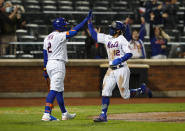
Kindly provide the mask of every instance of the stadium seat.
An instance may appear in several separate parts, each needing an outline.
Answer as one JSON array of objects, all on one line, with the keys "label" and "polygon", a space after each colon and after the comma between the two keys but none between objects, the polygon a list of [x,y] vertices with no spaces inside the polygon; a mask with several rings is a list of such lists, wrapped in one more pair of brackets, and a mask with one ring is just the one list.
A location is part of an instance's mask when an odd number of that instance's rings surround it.
[{"label": "stadium seat", "polygon": [[39,1],[37,0],[25,0],[24,2],[24,6],[31,5],[39,5]]},{"label": "stadium seat", "polygon": [[97,6],[104,6],[108,7],[109,5],[109,1],[96,1],[95,4]]},{"label": "stadium seat", "polygon": [[71,24],[69,25],[75,26],[73,25],[77,25],[77,21],[74,19],[70,19],[67,21]]},{"label": "stadium seat", "polygon": [[38,30],[38,34],[41,35],[47,35],[49,33],[48,26],[46,25],[39,25]]},{"label": "stadium seat", "polygon": [[185,36],[180,36],[180,40],[181,42],[185,42]]},{"label": "stadium seat", "polygon": [[73,41],[78,42],[80,42],[85,41],[86,37],[86,36],[81,35],[77,35],[73,37]]},{"label": "stadium seat", "polygon": [[94,6],[93,9],[95,11],[108,11],[108,8],[103,6]]},{"label": "stadium seat", "polygon": [[28,33],[28,31],[24,29],[17,29],[16,32],[17,37],[18,36],[23,35],[27,35]]},{"label": "stadium seat", "polygon": [[89,6],[89,1],[76,1],[75,4],[75,6]]},{"label": "stadium seat", "polygon": [[58,4],[64,6],[62,5],[72,6],[73,2],[68,0],[59,0],[58,3]]},{"label": "stadium seat", "polygon": [[43,0],[42,3],[44,5],[54,5],[52,6],[56,5],[56,1],[54,0]]},{"label": "stadium seat", "polygon": [[88,11],[89,9],[89,1],[76,1],[75,4],[75,10],[80,11]]},{"label": "stadium seat", "polygon": [[22,5],[23,4],[21,0],[11,0],[11,3],[14,5]]},{"label": "stadium seat", "polygon": [[112,11],[124,11],[128,9],[127,4],[127,2],[125,1],[116,1],[112,3],[111,6]]},{"label": "stadium seat", "polygon": [[109,1],[96,1],[93,5],[93,10],[98,11],[109,11],[110,7],[109,9]]},{"label": "stadium seat", "polygon": [[59,8],[59,12],[60,10],[63,11],[73,11],[73,7],[70,5],[63,5],[61,6],[60,4]]},{"label": "stadium seat", "polygon": [[89,11],[89,7],[83,6],[77,6],[76,9],[78,11]]},{"label": "stadium seat", "polygon": [[43,11],[56,11],[57,9],[57,7],[53,5],[45,5],[47,6],[43,6]]},{"label": "stadium seat", "polygon": [[26,12],[32,13],[36,13],[41,11],[41,7],[38,5],[29,5],[24,7]]},{"label": "stadium seat", "polygon": [[30,35],[34,35],[38,34],[38,27],[40,27],[36,24],[26,24],[26,28],[28,29]]},{"label": "stadium seat", "polygon": [[145,36],[144,38],[144,42],[150,42],[149,36]]},{"label": "stadium seat", "polygon": [[29,21],[30,22],[34,24],[36,24],[41,25],[45,23],[46,22],[42,19],[38,19],[34,18],[33,20]]},{"label": "stadium seat", "polygon": [[19,41],[22,42],[33,42],[37,39],[36,38],[35,36],[27,35],[21,35],[23,36],[19,36]]},{"label": "stadium seat", "polygon": [[[36,49],[38,50],[32,50],[30,51],[30,55],[28,56],[33,56],[35,58],[42,58],[43,56],[43,52],[44,51],[40,50]],[[22,56],[23,56],[23,55],[22,54]]]},{"label": "stadium seat", "polygon": [[38,38],[38,42],[43,42],[45,37],[48,35],[39,35]]}]

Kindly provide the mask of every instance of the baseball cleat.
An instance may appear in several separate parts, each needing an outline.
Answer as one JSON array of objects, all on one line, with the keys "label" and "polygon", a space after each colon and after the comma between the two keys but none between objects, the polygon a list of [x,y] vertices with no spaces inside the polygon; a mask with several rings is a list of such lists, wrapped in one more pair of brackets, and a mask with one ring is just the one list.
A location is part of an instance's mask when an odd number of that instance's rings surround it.
[{"label": "baseball cleat", "polygon": [[107,122],[107,116],[103,114],[100,114],[100,116],[98,118],[94,119],[94,122]]},{"label": "baseball cleat", "polygon": [[141,94],[145,94],[150,98],[152,98],[152,92],[148,87],[147,88],[145,83],[144,82],[141,86]]},{"label": "baseball cleat", "polygon": [[71,114],[67,112],[66,113],[62,113],[62,120],[66,120],[73,119],[76,117],[76,113],[72,114]]},{"label": "baseball cleat", "polygon": [[44,113],[44,114],[41,120],[44,121],[59,121],[59,119],[58,119],[53,116],[52,116],[48,113]]}]

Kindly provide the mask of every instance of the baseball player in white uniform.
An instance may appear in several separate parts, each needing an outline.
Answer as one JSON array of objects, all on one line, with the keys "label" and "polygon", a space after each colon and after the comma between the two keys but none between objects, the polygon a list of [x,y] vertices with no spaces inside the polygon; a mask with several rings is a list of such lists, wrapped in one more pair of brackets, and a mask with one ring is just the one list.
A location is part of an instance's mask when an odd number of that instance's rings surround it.
[{"label": "baseball player in white uniform", "polygon": [[65,70],[65,65],[68,60],[67,51],[67,40],[77,34],[78,31],[86,24],[88,20],[91,16],[91,11],[90,11],[87,17],[79,24],[67,32],[68,28],[67,27],[68,23],[65,19],[61,17],[56,19],[53,21],[53,25],[54,31],[47,36],[44,40],[43,52],[44,56],[44,77],[47,79],[49,75],[50,81],[50,90],[46,99],[45,111],[43,116],[42,119],[43,121],[47,121],[60,120],[51,115],[51,113],[54,99],[56,98],[62,113],[62,120],[74,119],[73,118],[77,115],[68,113],[66,109],[65,108],[63,96],[64,88],[64,81],[66,69]]},{"label": "baseball player in white uniform", "polygon": [[144,93],[146,89],[145,87],[141,88],[133,89],[129,90],[129,85],[130,71],[127,64],[126,60],[127,60],[132,57],[132,54],[130,49],[129,48],[129,43],[124,37],[121,33],[125,30],[125,26],[119,21],[114,21],[110,27],[110,35],[108,35],[101,33],[97,33],[94,29],[91,20],[91,18],[88,22],[88,26],[90,33],[92,37],[96,42],[105,44],[108,56],[109,63],[109,67],[106,73],[103,81],[102,94],[102,111],[99,117],[94,120],[94,122],[106,122],[107,120],[107,112],[110,101],[110,97],[112,96],[112,92],[115,87],[116,83],[117,84],[121,95],[124,99],[130,99],[128,98],[133,97],[136,95],[142,94]]}]

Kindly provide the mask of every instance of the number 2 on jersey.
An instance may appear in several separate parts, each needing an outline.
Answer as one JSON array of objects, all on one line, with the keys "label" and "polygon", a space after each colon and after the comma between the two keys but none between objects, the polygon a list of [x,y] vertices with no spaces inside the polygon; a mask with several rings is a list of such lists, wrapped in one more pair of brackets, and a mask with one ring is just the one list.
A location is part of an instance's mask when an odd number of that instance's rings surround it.
[{"label": "number 2 on jersey", "polygon": [[51,43],[49,41],[47,49],[48,51],[48,53],[52,53],[51,48]]}]

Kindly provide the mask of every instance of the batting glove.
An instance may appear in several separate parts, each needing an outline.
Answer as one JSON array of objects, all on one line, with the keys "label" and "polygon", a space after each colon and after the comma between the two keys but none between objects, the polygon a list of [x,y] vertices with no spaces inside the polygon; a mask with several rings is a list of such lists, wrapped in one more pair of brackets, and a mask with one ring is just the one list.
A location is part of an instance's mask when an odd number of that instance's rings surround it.
[{"label": "batting glove", "polygon": [[44,68],[43,71],[43,75],[45,78],[46,79],[49,77],[47,73],[46,68]]},{"label": "batting glove", "polygon": [[116,58],[118,59],[114,59],[112,63],[112,65],[116,65],[121,64],[122,60],[121,58]]}]

